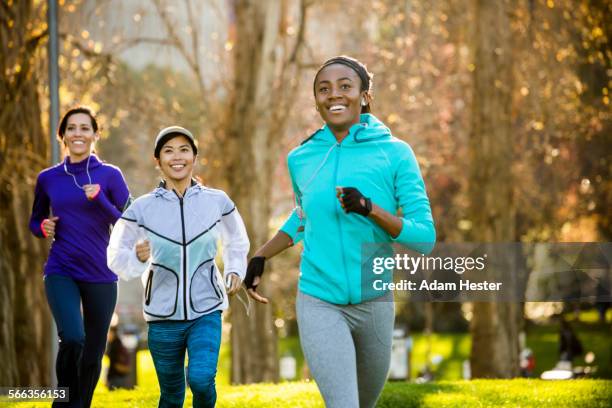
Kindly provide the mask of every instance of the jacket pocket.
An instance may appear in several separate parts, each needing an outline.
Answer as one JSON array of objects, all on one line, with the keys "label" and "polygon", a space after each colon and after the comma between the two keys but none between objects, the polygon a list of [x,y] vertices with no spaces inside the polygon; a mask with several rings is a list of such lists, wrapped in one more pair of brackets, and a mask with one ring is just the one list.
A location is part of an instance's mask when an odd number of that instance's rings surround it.
[{"label": "jacket pocket", "polygon": [[152,280],[154,275],[154,271],[152,268],[149,272],[146,284],[144,293],[145,299],[145,305],[148,306],[150,305],[151,295],[151,290]]},{"label": "jacket pocket", "polygon": [[212,259],[200,263],[192,276],[190,287],[190,305],[192,310],[197,313],[205,313],[212,310],[218,306],[223,302],[223,292],[219,285],[217,278],[216,268]]},{"label": "jacket pocket", "polygon": [[145,288],[145,299],[144,312],[149,315],[155,317],[164,318],[172,316],[176,311],[178,300],[179,278],[177,273],[171,269],[159,264],[153,263],[149,274]]}]

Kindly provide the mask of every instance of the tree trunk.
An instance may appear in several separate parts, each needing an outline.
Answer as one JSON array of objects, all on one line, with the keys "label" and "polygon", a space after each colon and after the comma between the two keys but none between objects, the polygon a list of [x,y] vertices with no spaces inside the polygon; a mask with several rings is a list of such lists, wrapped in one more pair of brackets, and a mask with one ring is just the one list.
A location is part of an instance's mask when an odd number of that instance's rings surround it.
[{"label": "tree trunk", "polygon": [[[299,35],[291,53],[282,41],[284,20],[287,12],[285,1],[276,0],[236,0],[232,2],[235,21],[234,88],[227,119],[228,129],[225,140],[224,153],[224,173],[228,183],[228,191],[244,218],[253,251],[269,239],[270,202],[273,171],[276,164],[281,138],[291,104],[287,102],[298,85],[296,55],[301,45]],[[246,383],[278,380],[277,334],[273,322],[273,305],[252,304],[250,317],[246,315],[241,305],[233,298],[231,317],[232,364],[231,383]],[[270,290],[270,262],[260,288],[265,292]],[[305,14],[305,6],[300,10]]]},{"label": "tree trunk", "polygon": [[47,252],[45,242],[35,238],[29,233],[27,221],[32,204],[34,185],[38,171],[48,166],[47,158],[48,144],[42,128],[38,91],[37,62],[39,41],[47,35],[40,28],[42,22],[32,0],[25,0],[4,4],[0,10],[0,44],[2,56],[0,60],[0,94],[3,100],[0,115],[0,204],[2,210],[0,214],[0,368],[0,384],[6,386],[46,385],[50,383],[50,316],[45,298],[42,276],[42,269]]},{"label": "tree trunk", "polygon": [[[475,58],[472,131],[470,139],[470,217],[473,222],[472,237],[475,242],[491,243],[513,242],[515,238],[515,212],[511,169],[513,162],[511,125],[512,51],[511,14],[515,7],[513,0],[496,2],[477,0],[475,6],[475,25],[474,52]],[[471,369],[473,377],[495,377],[508,378],[518,375],[519,365],[518,329],[516,317],[518,305],[513,303],[489,302],[474,303],[471,331],[472,336]],[[511,259],[496,259],[501,270],[511,271]]]}]

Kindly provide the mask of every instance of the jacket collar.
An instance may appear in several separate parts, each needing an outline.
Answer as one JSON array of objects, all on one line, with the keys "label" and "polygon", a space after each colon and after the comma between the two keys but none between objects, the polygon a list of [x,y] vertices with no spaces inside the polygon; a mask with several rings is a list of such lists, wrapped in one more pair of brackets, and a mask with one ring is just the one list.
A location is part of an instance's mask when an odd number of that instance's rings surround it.
[{"label": "jacket collar", "polygon": [[[391,137],[391,130],[372,114],[361,114],[359,123],[352,125],[347,136],[342,142],[343,145],[347,145],[360,143],[387,138]],[[315,141],[334,144],[338,142],[326,123],[325,125],[318,130],[301,144],[304,144],[310,141]]]},{"label": "jacket collar", "polygon": [[75,163],[70,163],[70,157],[66,156],[63,163],[68,171],[74,174],[82,172],[86,170],[86,166],[90,170],[101,166],[102,162],[96,155],[92,153],[89,157],[79,162]]},{"label": "jacket collar", "polygon": [[[179,197],[174,190],[167,189],[166,180],[162,179],[155,190],[153,190],[153,194],[157,197],[161,197],[170,200],[175,201],[179,199]],[[186,197],[196,192],[202,190],[203,186],[197,182],[193,177],[190,184],[185,193],[182,197]]]}]

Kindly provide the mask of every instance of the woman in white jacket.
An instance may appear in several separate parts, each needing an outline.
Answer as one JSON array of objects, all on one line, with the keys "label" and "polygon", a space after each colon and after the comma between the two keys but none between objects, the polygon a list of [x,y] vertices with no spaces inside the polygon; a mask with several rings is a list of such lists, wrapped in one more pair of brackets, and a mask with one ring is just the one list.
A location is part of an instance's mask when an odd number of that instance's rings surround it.
[{"label": "woman in white jacket", "polygon": [[[141,276],[145,287],[144,300],[144,316],[148,323],[148,342],[155,366],[161,391],[159,407],[183,407],[185,392],[185,352],[189,354],[188,383],[193,391],[193,407],[214,407],[216,400],[215,378],[221,337],[221,311],[228,307],[228,297],[238,291],[245,274],[249,242],[243,222],[233,202],[223,191],[208,188],[193,180],[192,175],[197,156],[197,146],[191,133],[182,127],[174,126],[163,130],[156,136],[154,156],[164,177],[158,188],[134,201],[114,227],[108,249],[108,267],[125,280]],[[215,261],[218,238],[222,240],[225,285]]]}]

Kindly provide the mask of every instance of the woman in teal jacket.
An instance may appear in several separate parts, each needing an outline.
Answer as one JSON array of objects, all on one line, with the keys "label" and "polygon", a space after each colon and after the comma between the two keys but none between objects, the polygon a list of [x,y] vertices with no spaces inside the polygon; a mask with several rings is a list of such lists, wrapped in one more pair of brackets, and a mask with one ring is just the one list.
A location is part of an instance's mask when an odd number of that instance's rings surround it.
[{"label": "woman in teal jacket", "polygon": [[[297,205],[279,232],[255,253],[249,264],[245,281],[250,296],[263,303],[269,302],[256,291],[266,260],[303,239],[304,244],[296,305],[298,324],[302,347],[314,378],[328,407],[374,407],[388,374],[394,317],[393,296],[388,292],[371,290],[371,271],[361,259],[365,244],[398,243],[420,253],[430,253],[435,242],[435,228],[425,187],[414,153],[407,143],[392,136],[390,130],[370,112],[372,76],[360,61],[344,56],[330,59],[321,66],[314,78],[314,94],[317,110],[326,124],[288,155],[288,165]],[[381,277],[390,281],[391,273]]]}]

